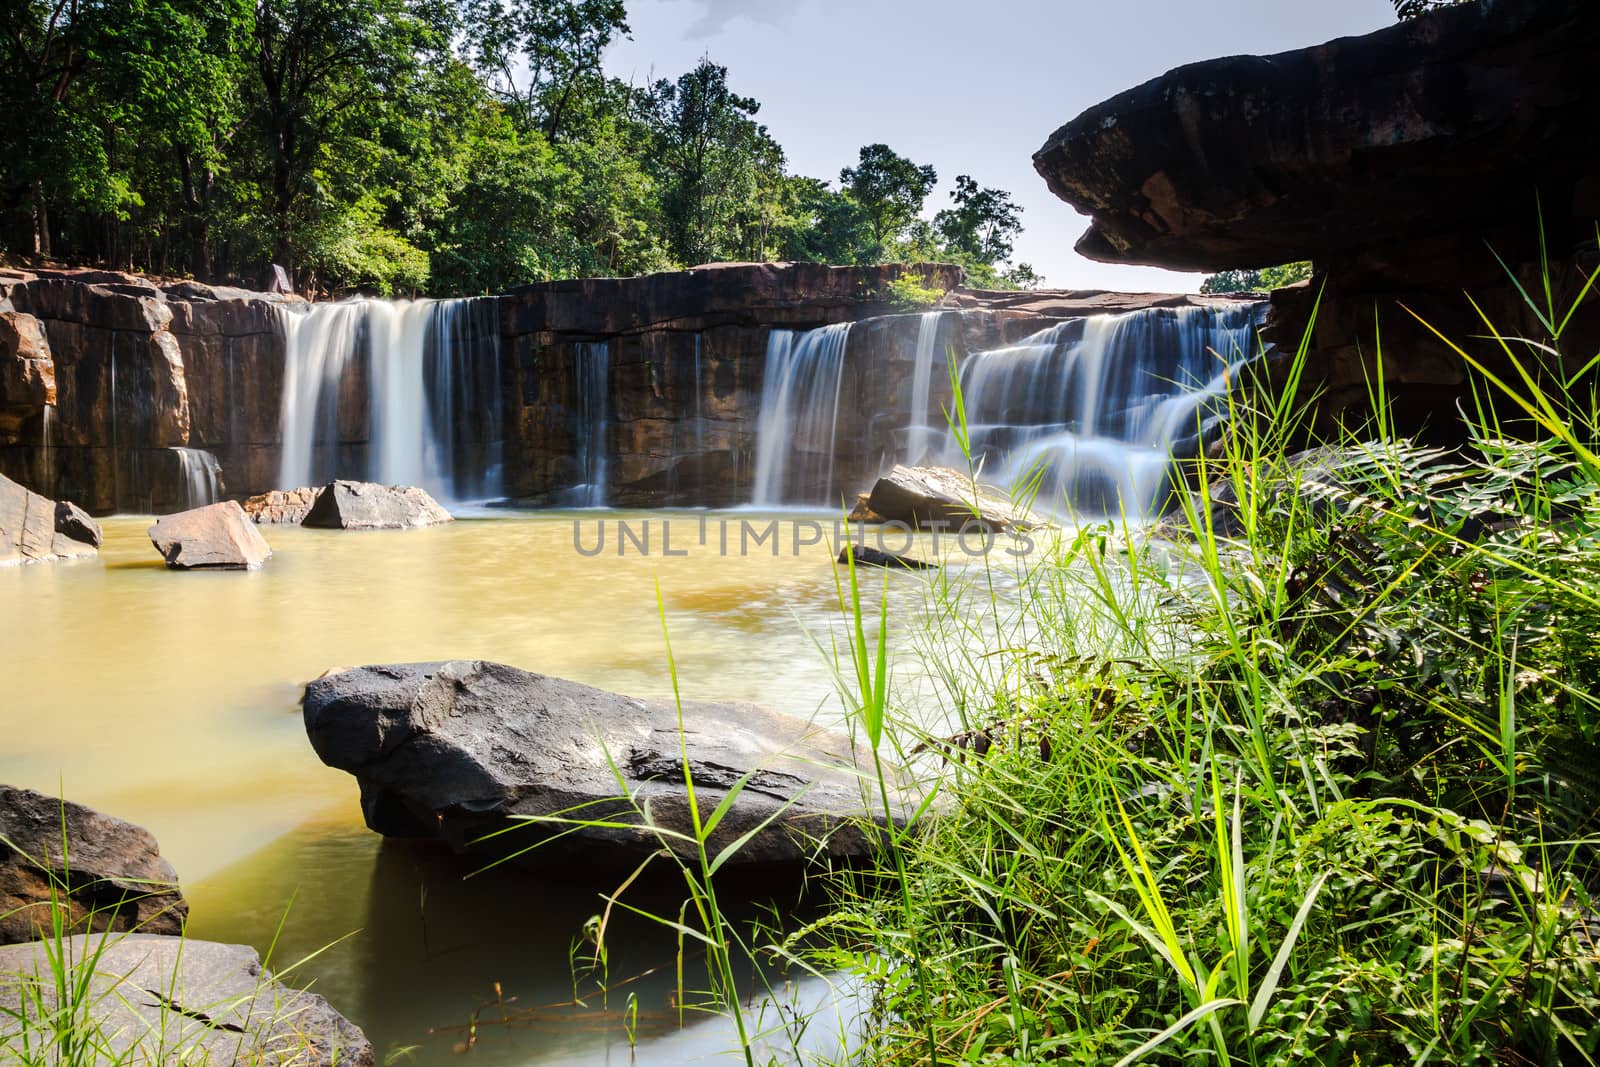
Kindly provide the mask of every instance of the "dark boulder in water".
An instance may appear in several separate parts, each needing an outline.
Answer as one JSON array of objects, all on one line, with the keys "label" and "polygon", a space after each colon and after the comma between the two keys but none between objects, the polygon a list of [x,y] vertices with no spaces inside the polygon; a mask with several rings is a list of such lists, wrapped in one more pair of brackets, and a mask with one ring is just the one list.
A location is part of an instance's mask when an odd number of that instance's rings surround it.
[{"label": "dark boulder in water", "polygon": [[156,839],[143,828],[83,806],[25,789],[0,785],[0,889],[0,944],[28,941],[50,934],[52,899],[57,900],[70,931],[134,931],[179,934],[189,907],[178,889],[176,871],[161,857]]},{"label": "dark boulder in water", "polygon": [[[306,687],[303,716],[311,744],[324,762],[356,776],[367,826],[395,838],[440,838],[457,851],[506,855],[549,841],[528,858],[557,854],[602,866],[637,863],[664,843],[642,824],[637,804],[664,830],[683,835],[692,831],[683,773],[686,759],[703,819],[743,781],[743,787],[709,838],[712,855],[749,833],[728,866],[797,865],[817,857],[842,860],[865,857],[878,846],[877,834],[867,830],[875,788],[859,776],[850,738],[750,704],[684,702],[680,735],[678,711],[671,701],[636,699],[494,663],[459,661],[355,668],[322,677]],[[565,816],[616,823],[586,827],[561,838],[563,825],[518,819]],[[684,853],[692,846],[672,838],[669,847]],[[479,840],[502,830],[491,843]]]},{"label": "dark boulder in water", "polygon": [[452,522],[453,518],[426,490],[411,486],[388,486],[360,481],[338,480],[322,488],[301,522],[302,526],[351,530],[414,529]]}]

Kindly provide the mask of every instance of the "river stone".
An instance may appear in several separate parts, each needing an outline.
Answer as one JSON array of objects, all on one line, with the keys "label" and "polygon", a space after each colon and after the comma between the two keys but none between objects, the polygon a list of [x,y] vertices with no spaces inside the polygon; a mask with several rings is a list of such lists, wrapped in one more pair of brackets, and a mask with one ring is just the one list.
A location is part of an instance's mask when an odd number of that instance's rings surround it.
[{"label": "river stone", "polygon": [[98,526],[88,519],[93,535],[82,527],[78,516],[88,517],[71,505],[64,505],[71,510],[63,515],[61,505],[27,489],[18,483],[0,474],[0,565],[28,562],[41,562],[95,556],[98,543]]},{"label": "river stone", "polygon": [[80,805],[26,789],[0,785],[0,931],[0,944],[33,940],[52,927],[50,911],[53,887],[74,929],[179,933],[189,906],[178,889],[177,873],[160,855],[156,839],[143,828]]},{"label": "river stone", "polygon": [[453,522],[453,517],[422,488],[408,486],[388,486],[366,482],[337,480],[324,487],[302,521],[303,526],[352,530],[413,529]]},{"label": "river stone", "polygon": [[897,466],[877,480],[867,500],[867,509],[885,522],[898,522],[924,529],[945,529],[957,531],[971,524],[999,532],[1014,529],[1026,529],[1040,524],[1024,510],[1015,507],[1006,493],[999,488],[974,481],[952,468]]},{"label": "river stone", "polygon": [[[495,830],[515,829],[481,848],[504,855],[553,837],[558,827],[514,821],[515,816],[552,816],[582,806],[581,815],[627,823],[623,828],[585,828],[524,859],[558,853],[594,866],[636,862],[660,847],[621,796],[626,792],[647,805],[657,824],[682,833],[690,830],[676,712],[672,702],[636,699],[494,663],[454,661],[436,663],[365,666],[322,677],[308,685],[303,702],[306,730],[320,759],[357,777],[367,826],[390,837],[441,838],[459,853]],[[864,831],[864,782],[858,777],[849,738],[750,704],[686,702],[682,707],[689,761],[698,801],[707,817],[743,774],[752,776],[710,838],[712,854],[749,831],[754,834],[727,863],[731,866],[796,865],[818,855],[839,859],[860,858],[875,850],[878,835]]]},{"label": "river stone", "polygon": [[[84,1011],[90,1025],[75,1024],[75,1036],[103,1044],[91,1058],[73,1060],[73,1064],[248,1064],[263,1067],[372,1067],[375,1053],[362,1031],[332,1008],[321,996],[285,986],[264,969],[255,948],[167,936],[112,933],[75,936],[62,945],[72,960],[94,959]],[[31,986],[25,1006],[31,1015],[39,1006],[32,998],[43,997],[46,1012],[57,1009],[47,954],[58,949],[54,943],[33,942],[0,948],[0,1047],[16,1043],[24,982]],[[48,1043],[55,1035],[33,1021],[33,1039]]]},{"label": "river stone", "polygon": [[237,502],[229,500],[162,517],[149,531],[152,542],[172,569],[258,569],[271,555],[270,548]]}]

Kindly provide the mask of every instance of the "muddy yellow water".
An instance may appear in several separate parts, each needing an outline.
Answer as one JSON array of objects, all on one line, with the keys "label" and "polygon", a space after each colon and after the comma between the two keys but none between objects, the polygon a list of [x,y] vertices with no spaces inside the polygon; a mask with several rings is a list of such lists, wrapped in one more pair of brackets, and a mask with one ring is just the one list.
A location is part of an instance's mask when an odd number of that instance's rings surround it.
[{"label": "muddy yellow water", "polygon": [[[275,959],[285,965],[338,941],[295,971],[366,1029],[381,1053],[408,1047],[417,1063],[451,1062],[474,1014],[480,1019],[473,1060],[498,1063],[627,1062],[627,994],[578,1009],[543,1008],[574,998],[570,951],[603,887],[576,873],[462,878],[463,869],[426,850],[384,843],[361,825],[354,780],[319,763],[306,741],[297,704],[303,683],[334,666],[454,658],[491,659],[631,694],[667,695],[671,686],[658,592],[685,698],[752,700],[801,715],[838,715],[825,647],[838,620],[831,538],[809,544],[818,529],[793,514],[780,518],[777,544],[762,539],[769,518],[738,513],[671,515],[669,545],[662,542],[663,514],[497,514],[426,531],[363,534],[264,527],[275,556],[257,573],[166,571],[147,539],[148,518],[120,517],[105,521],[106,541],[98,560],[0,570],[0,781],[58,793],[149,827],[178,870],[191,903],[193,935],[269,947],[287,911]],[[678,1024],[671,973],[634,982],[640,1039],[669,1034]],[[658,938],[628,939],[609,963],[613,980],[666,962]],[[897,574],[890,583],[908,610],[918,601],[917,576]],[[619,521],[630,525],[619,555]]]}]

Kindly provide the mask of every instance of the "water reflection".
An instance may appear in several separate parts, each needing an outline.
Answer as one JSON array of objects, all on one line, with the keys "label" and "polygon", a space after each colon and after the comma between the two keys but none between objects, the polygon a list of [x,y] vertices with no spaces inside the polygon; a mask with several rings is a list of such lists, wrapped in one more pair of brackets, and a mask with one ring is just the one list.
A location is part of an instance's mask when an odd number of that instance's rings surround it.
[{"label": "water reflection", "polygon": [[[694,990],[705,989],[704,960],[689,944],[681,979],[691,998],[680,1001],[676,934],[620,908],[610,911],[605,966],[593,966],[593,947],[582,934],[606,909],[605,897],[617,884],[573,869],[469,871],[457,858],[436,847],[386,841],[336,818],[306,824],[192,889],[192,935],[275,947],[273,962],[321,993],[364,1028],[382,1054],[408,1048],[411,1063],[446,1063],[470,1041],[474,1064],[627,1063],[631,1040],[671,1058],[641,1058],[644,1063],[684,1062],[736,1048],[732,1026],[696,1013]],[[752,1009],[752,1023],[779,1029],[764,1040],[775,1049],[789,1047],[780,1022],[823,1011],[804,1034],[810,1047],[836,1048],[846,1015],[822,1010],[842,999],[824,981],[812,980],[782,987],[781,1003]],[[800,882],[767,880],[730,889],[730,896],[763,901],[736,913],[745,924],[804,915]],[[681,896],[673,876],[631,888],[625,899],[635,907],[676,917]],[[747,966],[741,976],[753,992],[753,970]]]}]

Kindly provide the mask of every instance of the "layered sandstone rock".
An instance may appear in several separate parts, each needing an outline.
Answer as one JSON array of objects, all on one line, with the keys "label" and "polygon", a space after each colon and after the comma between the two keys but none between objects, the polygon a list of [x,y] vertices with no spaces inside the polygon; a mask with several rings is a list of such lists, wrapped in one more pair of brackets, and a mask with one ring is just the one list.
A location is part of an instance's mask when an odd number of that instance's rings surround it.
[{"label": "layered sandstone rock", "polygon": [[302,523],[322,493],[322,487],[310,487],[288,490],[275,490],[249,497],[242,502],[242,508],[252,521],[258,524],[279,525],[296,525]]},{"label": "layered sandstone rock", "polygon": [[41,327],[55,391],[15,384],[20,367],[34,383],[44,375],[42,363],[6,358],[6,328],[0,325],[0,470],[46,495],[69,496],[95,514],[115,511],[165,512],[188,506],[183,465],[172,449],[188,446],[214,452],[228,472],[230,485],[244,493],[268,489],[276,473],[284,355],[280,314],[297,300],[188,282],[164,283],[141,276],[107,271],[38,270],[0,275],[0,309]]}]

